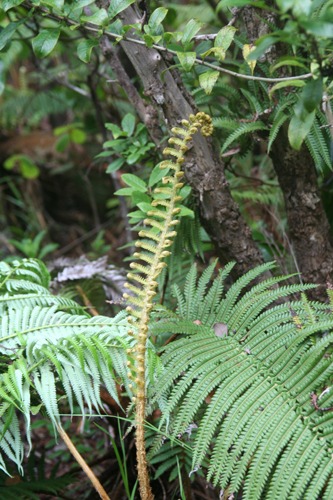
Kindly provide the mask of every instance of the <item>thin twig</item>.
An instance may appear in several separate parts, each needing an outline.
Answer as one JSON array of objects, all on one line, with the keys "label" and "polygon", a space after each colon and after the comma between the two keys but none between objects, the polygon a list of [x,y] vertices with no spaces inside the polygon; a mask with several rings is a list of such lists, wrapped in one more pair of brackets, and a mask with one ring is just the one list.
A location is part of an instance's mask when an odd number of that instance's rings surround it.
[{"label": "thin twig", "polygon": [[[208,62],[200,58],[197,58],[193,61],[198,64],[228,75],[247,80],[268,82],[271,83],[276,83],[284,81],[292,81],[296,78],[301,80],[312,78],[312,73],[308,73],[290,77],[270,78],[241,74],[236,72]],[[28,1],[22,4],[28,8],[33,8],[37,10],[41,10],[46,17],[60,21],[65,22],[69,25],[73,26],[77,26],[77,22],[65,17],[54,14],[49,12],[43,8],[30,5]],[[134,43],[140,45],[146,46],[146,41],[127,36],[122,37],[118,34],[106,31],[102,33],[109,38],[118,42],[123,41]],[[85,30],[85,31],[100,35],[101,33],[101,28],[91,23],[87,23],[80,28]],[[165,47],[154,43],[151,48],[153,48],[159,52],[165,52],[165,53],[177,56],[177,51]]]},{"label": "thin twig", "polygon": [[85,461],[67,434],[60,425],[57,425],[57,429],[61,437],[71,453],[79,465],[80,465],[84,472],[90,480],[93,486],[99,495],[102,500],[111,500],[98,479],[92,470]]}]

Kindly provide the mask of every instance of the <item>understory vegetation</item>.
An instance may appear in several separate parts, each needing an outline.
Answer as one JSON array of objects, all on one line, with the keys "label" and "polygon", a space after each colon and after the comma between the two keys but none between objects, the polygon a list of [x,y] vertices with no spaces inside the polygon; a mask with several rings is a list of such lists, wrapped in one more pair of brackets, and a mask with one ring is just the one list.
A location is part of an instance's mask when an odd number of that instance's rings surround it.
[{"label": "understory vegetation", "polygon": [[210,499],[331,499],[333,495],[332,429],[333,425],[332,377],[333,305],[332,182],[332,78],[333,0],[207,0],[164,2],[125,0],[1,0],[0,13],[0,497],[6,499]]}]

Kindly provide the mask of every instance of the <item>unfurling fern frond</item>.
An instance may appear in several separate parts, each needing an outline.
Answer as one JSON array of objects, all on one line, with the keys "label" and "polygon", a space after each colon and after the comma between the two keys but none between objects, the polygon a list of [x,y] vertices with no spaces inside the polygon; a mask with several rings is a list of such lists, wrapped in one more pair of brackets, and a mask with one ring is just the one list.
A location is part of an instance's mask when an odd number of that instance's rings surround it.
[{"label": "unfurling fern frond", "polygon": [[161,169],[168,169],[169,174],[162,179],[162,186],[155,188],[151,207],[144,222],[147,227],[139,232],[140,240],[135,243],[140,250],[133,255],[139,262],[132,262],[130,266],[135,272],[130,272],[128,276],[129,282],[125,286],[130,291],[123,296],[131,305],[127,307],[127,311],[130,315],[129,320],[133,327],[128,333],[136,338],[136,345],[133,351],[132,360],[129,364],[129,377],[133,379],[133,389],[135,393],[136,421],[136,436],[138,473],[141,497],[148,500],[153,498],[149,483],[146,459],[144,437],[144,422],[146,410],[146,384],[145,380],[146,366],[146,349],[148,326],[153,305],[153,299],[157,292],[157,279],[162,270],[166,265],[164,259],[170,255],[169,249],[176,234],[175,228],[179,222],[177,216],[180,212],[179,203],[182,199],[179,193],[184,184],[180,181],[184,175],[181,169],[184,160],[184,155],[188,149],[188,144],[192,139],[192,137],[199,129],[204,136],[209,136],[212,132],[211,118],[203,112],[195,115],[191,115],[188,120],[182,120],[181,127],[176,127],[172,129],[173,136],[168,141],[172,147],[167,147],[163,153],[172,157],[176,160],[166,160],[160,163]]},{"label": "unfurling fern frond", "polygon": [[[163,421],[174,437],[182,433],[194,422],[198,427],[193,445],[192,471],[197,468],[209,457],[208,478],[229,493],[242,492],[243,499],[330,499],[333,494],[332,431],[333,426],[332,397],[330,392],[333,370],[331,355],[333,319],[328,307],[304,299],[281,303],[281,298],[309,289],[311,285],[276,286],[283,278],[270,278],[245,291],[251,281],[266,270],[272,268],[272,264],[266,264],[251,271],[238,280],[222,298],[223,282],[232,267],[225,270],[209,285],[213,268],[197,281],[196,272],[191,269],[184,294],[179,289],[175,292],[179,302],[179,317],[160,323],[158,330],[182,334],[180,338],[165,347],[161,358],[164,366],[163,375],[156,384],[155,397],[166,399]],[[299,319],[298,325],[294,321],[295,314]],[[186,327],[191,334],[186,336]]]}]

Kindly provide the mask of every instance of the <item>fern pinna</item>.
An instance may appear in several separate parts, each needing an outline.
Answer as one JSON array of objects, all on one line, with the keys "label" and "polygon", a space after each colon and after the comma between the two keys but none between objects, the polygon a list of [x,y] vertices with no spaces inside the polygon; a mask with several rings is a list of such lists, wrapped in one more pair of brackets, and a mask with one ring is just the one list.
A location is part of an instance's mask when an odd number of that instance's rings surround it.
[{"label": "fern pinna", "polygon": [[[206,469],[208,479],[221,488],[221,498],[233,498],[238,493],[244,500],[279,499],[283,500],[328,499],[333,498],[333,471],[332,448],[333,411],[332,388],[333,365],[332,360],[333,327],[332,310],[325,304],[307,301],[304,293],[301,300],[285,301],[276,305],[276,300],[313,287],[309,285],[276,286],[286,277],[270,278],[248,289],[250,282],[275,266],[269,262],[249,271],[231,286],[226,294],[223,293],[224,283],[232,268],[231,264],[225,267],[213,281],[214,264],[208,267],[198,280],[195,266],[189,272],[183,292],[175,286],[175,293],[178,304],[178,317],[156,323],[151,330],[154,335],[161,333],[178,334],[178,339],[167,345],[161,358],[165,370],[156,384],[156,398],[164,400],[161,433],[173,438],[181,436],[192,425],[197,425],[193,446],[192,465],[193,472],[202,466]],[[203,463],[208,460],[209,467]]]},{"label": "fern pinna", "polygon": [[7,471],[6,457],[14,462],[20,472],[23,472],[22,463],[24,452],[18,414],[23,414],[25,421],[25,436],[31,449],[31,413],[40,408],[45,411],[59,433],[63,436],[58,400],[59,386],[65,396],[71,413],[74,414],[75,402],[79,405],[82,414],[92,414],[102,406],[100,395],[100,384],[104,385],[114,399],[118,401],[116,382],[122,381],[129,392],[126,364],[126,350],[131,345],[127,337],[128,323],[124,312],[114,318],[100,316],[89,317],[84,308],[67,298],[53,295],[49,289],[50,275],[43,263],[35,259],[24,259],[10,263],[0,262],[0,469]]},{"label": "fern pinna", "polygon": [[189,120],[182,120],[181,127],[176,127],[172,129],[173,136],[168,141],[171,146],[164,149],[163,153],[174,157],[175,161],[169,159],[161,162],[160,167],[169,173],[162,180],[163,186],[155,188],[150,210],[144,224],[149,227],[138,232],[141,239],[135,243],[140,250],[134,253],[134,258],[142,262],[132,262],[130,266],[134,271],[128,274],[129,283],[124,286],[130,291],[123,296],[131,304],[126,308],[130,316],[127,320],[133,325],[128,334],[136,337],[136,345],[130,353],[132,357],[128,364],[130,369],[129,376],[133,381],[134,401],[136,409],[136,435],[138,474],[141,497],[145,499],[153,498],[149,482],[145,449],[144,428],[144,422],[146,410],[146,388],[145,383],[146,359],[146,346],[149,320],[158,283],[156,279],[166,264],[163,260],[170,255],[169,249],[176,234],[175,227],[179,222],[176,218],[180,211],[179,203],[181,199],[179,191],[183,185],[181,180],[185,173],[181,170],[184,159],[184,155],[188,149],[188,144],[199,129],[204,136],[210,136],[213,130],[210,116],[200,111],[195,115],[190,115]]}]

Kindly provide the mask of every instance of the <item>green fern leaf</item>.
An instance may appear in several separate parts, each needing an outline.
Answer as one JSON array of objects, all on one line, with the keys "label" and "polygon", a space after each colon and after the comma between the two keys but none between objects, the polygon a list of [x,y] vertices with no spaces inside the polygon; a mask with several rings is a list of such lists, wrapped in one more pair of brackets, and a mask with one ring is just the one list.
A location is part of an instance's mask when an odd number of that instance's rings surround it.
[{"label": "green fern leaf", "polygon": [[221,154],[223,154],[231,144],[242,136],[248,134],[250,134],[256,131],[263,130],[268,130],[268,128],[263,122],[259,121],[256,122],[242,123],[241,123],[237,129],[233,133],[228,136],[223,145],[221,149]]},{"label": "green fern leaf", "polygon": [[[329,355],[333,337],[333,319],[321,304],[298,301],[274,305],[275,299],[305,290],[309,286],[296,285],[277,287],[282,278],[271,278],[256,285],[244,294],[251,280],[272,268],[272,264],[264,264],[246,274],[231,287],[222,303],[219,295],[203,325],[193,325],[192,321],[198,318],[198,311],[189,309],[188,300],[207,294],[207,276],[193,288],[193,270],[188,279],[187,292],[181,297],[185,304],[185,317],[162,322],[159,328],[183,334],[181,338],[166,346],[162,358],[164,369],[162,377],[155,386],[155,397],[167,398],[162,419],[172,430],[172,437],[182,433],[194,421],[198,426],[193,446],[192,470],[197,469],[209,455],[208,479],[231,492],[241,492],[244,499],[280,498],[287,499],[330,497],[333,493],[332,486],[333,465],[330,452],[333,432],[333,412],[323,414],[311,404],[311,395],[329,385],[333,372],[333,366]],[[219,337],[212,327],[216,321],[225,324],[227,332]],[[332,395],[320,397],[320,407],[332,405]],[[295,324],[293,315],[300,316],[300,322]],[[187,323],[190,335],[183,336]]]}]

